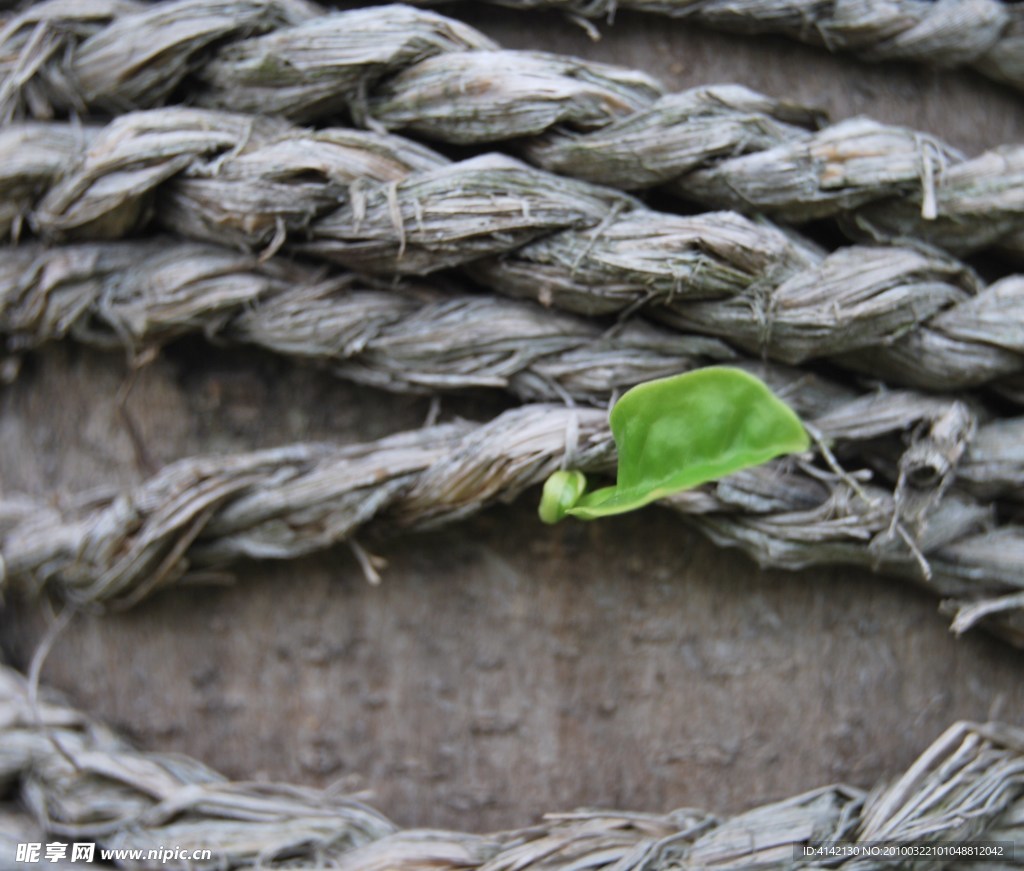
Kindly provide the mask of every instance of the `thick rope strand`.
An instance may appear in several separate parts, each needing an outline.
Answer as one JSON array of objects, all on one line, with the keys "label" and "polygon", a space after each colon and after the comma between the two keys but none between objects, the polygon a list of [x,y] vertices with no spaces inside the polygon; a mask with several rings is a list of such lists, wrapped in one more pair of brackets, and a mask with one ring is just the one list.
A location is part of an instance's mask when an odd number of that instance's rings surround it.
[{"label": "thick rope strand", "polygon": [[[1024,732],[1009,725],[959,722],[950,727],[897,779],[868,793],[845,785],[825,787],[726,818],[690,808],[663,814],[591,810],[547,815],[525,828],[484,835],[432,830],[402,830],[360,800],[302,786],[232,782],[192,758],[135,750],[111,731],[50,692],[36,705],[26,681],[14,670],[0,666],[0,782],[15,792],[49,839],[99,842],[100,848],[152,850],[156,845],[179,845],[186,850],[210,850],[215,867],[334,868],[367,871],[416,871],[427,867],[441,871],[566,871],[583,868],[647,871],[690,868],[819,867],[813,858],[793,864],[798,849],[812,843],[897,841],[923,848],[974,841],[1019,843],[1024,836]],[[849,858],[828,866],[874,871],[892,866],[889,859]],[[17,837],[28,842],[39,836],[23,819]],[[195,866],[172,858],[161,867],[185,869]]]},{"label": "thick rope strand", "polygon": [[[707,206],[771,214],[792,222],[835,215],[857,239],[921,238],[959,254],[994,245],[1024,256],[1024,148],[1007,145],[968,160],[935,136],[859,118],[817,130],[817,114],[734,86],[716,86],[662,97],[660,84],[639,72],[552,54],[498,50],[489,39],[457,21],[399,5],[328,13],[302,2],[231,0],[212,5],[198,0],[175,0],[152,7],[124,2],[74,5],[55,0],[32,7],[0,31],[0,56],[11,58],[0,74],[0,117],[93,109],[117,112],[160,105],[187,85],[191,102],[216,108],[283,115],[297,121],[334,120],[340,112],[371,126],[407,130],[440,141],[477,144],[513,141],[529,159],[565,174],[631,189],[659,184]],[[151,47],[143,58],[122,48],[128,40]]]},{"label": "thick rope strand", "polygon": [[[941,4],[924,0],[902,0],[885,4],[803,0],[784,2],[737,2],[733,0],[489,0],[499,5],[519,9],[551,8],[590,18],[611,18],[617,10],[632,10],[692,20],[716,29],[751,34],[769,33],[778,34],[835,52],[849,52],[867,61],[892,60],[910,61],[941,68],[968,66],[995,80],[1024,91],[1024,12],[1019,6],[999,0],[947,0]],[[411,0],[420,5],[437,5],[448,0]]]},{"label": "thick rope strand", "polygon": [[[603,406],[617,392],[648,379],[723,360],[755,370],[831,438],[849,442],[951,419],[945,444],[932,439],[915,442],[898,463],[900,474],[924,485],[946,480],[956,468],[975,435],[974,415],[961,403],[904,392],[858,398],[854,391],[810,373],[741,360],[712,340],[668,334],[650,325],[633,322],[604,334],[590,321],[546,313],[537,306],[481,295],[446,294],[424,287],[376,288],[350,275],[334,277],[283,260],[262,264],[254,257],[219,247],[164,238],[141,243],[93,243],[54,249],[28,245],[0,252],[0,328],[9,334],[8,349],[21,350],[67,334],[100,347],[127,345],[135,354],[180,334],[200,330],[210,336],[256,343],[290,355],[324,361],[341,377],[400,392],[423,392],[480,387],[503,387],[522,399],[573,399]],[[957,473],[972,491],[990,500],[1009,496],[1024,466],[1013,453],[1021,432],[1017,421],[987,422]],[[857,460],[859,454],[847,446],[843,455]]]},{"label": "thick rope strand", "polygon": [[[102,348],[124,347],[136,358],[178,336],[198,332],[217,340],[254,344],[288,356],[320,362],[344,378],[395,392],[418,393],[479,387],[502,388],[524,401],[570,400],[597,405],[641,382],[719,361],[742,365],[743,358],[717,339],[664,330],[636,318],[607,329],[587,319],[549,312],[532,303],[445,290],[419,283],[386,285],[348,273],[331,272],[278,258],[267,262],[227,247],[159,237],[142,241],[81,243],[53,247],[29,243],[0,249],[0,328],[8,354],[17,354],[64,336]],[[991,291],[1001,319],[990,317],[987,324],[1012,331],[1012,296],[999,294],[1006,281]],[[962,310],[978,309],[984,294],[961,305]],[[838,397],[843,389],[833,382],[828,389]],[[613,307],[629,301],[608,299]]]},{"label": "thick rope strand", "polygon": [[[604,411],[526,404],[483,424],[456,423],[430,427],[359,445],[304,444],[234,455],[191,458],[170,464],[152,478],[121,493],[97,493],[54,503],[11,497],[0,503],[0,550],[8,586],[32,592],[47,590],[76,603],[135,602],[162,586],[209,573],[242,558],[293,559],[347,540],[368,524],[394,529],[427,529],[468,516],[497,501],[509,501],[562,466],[606,473],[612,464],[613,445]],[[837,443],[904,431],[917,420],[919,442],[898,459],[900,481],[895,492],[847,475],[784,459],[666,501],[722,545],[741,547],[762,565],[794,569],[811,565],[854,564],[912,580],[951,600],[961,630],[994,615],[993,629],[1024,645],[1024,602],[1018,602],[1024,557],[1024,528],[996,522],[992,506],[967,495],[976,482],[989,498],[1016,500],[1024,465],[1017,449],[1024,419],[994,424],[1002,432],[971,445],[972,418],[960,404],[888,393],[841,402],[816,420],[815,431]],[[802,393],[800,377],[778,389],[783,398]],[[887,461],[887,476],[896,477],[897,462]],[[953,437],[942,434],[952,423]]]},{"label": "thick rope strand", "polygon": [[0,326],[9,353],[18,353],[66,336],[101,348],[126,347],[135,358],[181,335],[200,333],[214,340],[257,345],[288,356],[323,363],[342,378],[395,392],[425,394],[474,388],[500,388],[525,401],[571,401],[600,406],[634,385],[712,363],[738,360],[736,353],[718,340],[679,334],[636,319],[609,329],[587,318],[549,312],[537,304],[483,294],[447,292],[423,284],[384,284],[346,273],[316,269],[278,258],[268,261],[225,247],[161,237],[137,242],[86,243],[56,247],[29,244],[0,249]]},{"label": "thick rope strand", "polygon": [[53,248],[31,244],[0,250],[0,329],[12,354],[67,336],[101,348],[124,347],[136,360],[148,357],[151,350],[180,335],[199,331],[213,339],[250,342],[289,356],[323,362],[341,377],[400,393],[423,393],[479,387],[501,387],[522,399],[566,399],[604,407],[616,394],[643,381],[719,361],[757,371],[802,414],[816,418],[826,434],[853,440],[942,417],[949,407],[962,407],[971,420],[953,428],[960,451],[973,437],[976,414],[993,424],[985,407],[903,391],[886,395],[894,414],[883,415],[881,395],[865,394],[873,424],[858,430],[858,392],[832,379],[798,369],[742,358],[715,340],[666,332],[649,323],[632,321],[604,330],[589,320],[550,314],[537,306],[485,295],[446,291],[420,284],[382,286],[350,273],[332,274],[280,259],[269,262],[223,247],[159,237],[141,242],[86,243]]},{"label": "thick rope strand", "polygon": [[364,272],[386,275],[427,273],[458,266],[489,287],[511,296],[529,295],[564,309],[603,314],[645,304],[649,313],[691,331],[722,337],[750,352],[790,364],[825,357],[896,383],[928,389],[957,389],[984,384],[1020,372],[1024,351],[1024,280],[1015,275],[984,288],[968,267],[934,251],[905,248],[848,247],[827,255],[800,239],[727,212],[685,217],[650,210],[620,192],[548,173],[495,154],[452,163],[397,136],[331,129],[310,132],[280,122],[208,110],[170,108],[129,114],[100,129],[34,122],[0,130],[0,191],[7,194],[8,233],[26,222],[46,237],[100,239],[134,234],[149,217],[184,236],[272,252],[281,245]]}]

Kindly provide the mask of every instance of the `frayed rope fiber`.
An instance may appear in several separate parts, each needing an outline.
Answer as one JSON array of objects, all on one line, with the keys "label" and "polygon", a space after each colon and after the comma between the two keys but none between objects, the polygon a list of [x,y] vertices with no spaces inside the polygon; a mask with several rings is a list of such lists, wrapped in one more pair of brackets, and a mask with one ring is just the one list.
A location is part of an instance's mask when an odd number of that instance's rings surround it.
[{"label": "frayed rope fiber", "polygon": [[[665,814],[588,810],[549,814],[525,828],[484,835],[432,830],[401,829],[360,799],[300,786],[231,782],[194,759],[136,750],[108,729],[48,692],[37,702],[27,682],[12,669],[0,666],[0,781],[31,816],[9,814],[0,844],[34,840],[41,827],[47,838],[97,841],[104,849],[149,849],[173,843],[189,850],[211,850],[211,861],[199,867],[334,868],[349,871],[513,871],[551,871],[603,867],[632,871],[706,868],[821,867],[814,858],[796,861],[799,848],[811,843],[897,841],[922,847],[979,841],[1021,843],[1024,834],[1024,732],[1009,725],[958,723],[950,727],[894,782],[867,792],[843,785],[825,787],[726,818],[690,808]],[[868,871],[893,867],[890,859],[844,859],[827,865]],[[172,859],[160,867],[183,869],[197,867]]]},{"label": "frayed rope fiber", "polygon": [[789,364],[822,357],[895,383],[928,389],[964,389],[1019,374],[1024,360],[1024,279],[1013,275],[986,287],[968,266],[931,249],[851,246],[826,254],[805,240],[731,213],[679,216],[647,209],[625,193],[556,175],[494,153],[454,163],[399,136],[337,129],[306,130],[278,121],[211,110],[171,108],[132,113],[99,128],[33,121],[0,128],[0,227],[16,237],[23,222],[48,239],[110,239],[137,234],[149,220],[184,236],[272,252],[284,244],[292,251],[383,276],[429,273],[456,266],[484,285],[510,296],[533,296],[557,307],[588,313],[606,313],[645,304],[649,313],[690,332],[722,337],[750,352]]},{"label": "frayed rope fiber", "polygon": [[[0,30],[0,118],[151,108],[184,93],[194,105],[284,116],[297,121],[332,120],[342,114],[378,129],[401,129],[447,143],[512,143],[530,160],[567,175],[631,189],[661,185],[705,206],[760,212],[797,222],[835,215],[855,239],[921,238],[960,255],[995,245],[1017,257],[1024,255],[1024,148],[1007,144],[969,160],[929,134],[859,118],[818,129],[819,114],[733,86],[716,86],[665,96],[659,83],[640,72],[547,53],[499,50],[488,38],[459,21],[396,4],[334,13],[299,0],[178,0],[157,4],[52,1],[31,7]],[[902,1],[897,11],[878,4],[855,4],[866,16],[875,7],[884,26],[892,16],[908,24],[923,7],[933,7],[944,23],[923,27],[934,38],[949,34],[949,22],[964,23],[962,6],[1009,9],[990,0],[933,4]],[[1022,32],[1009,40],[1020,64],[1024,53],[1024,10],[1016,10]]]}]

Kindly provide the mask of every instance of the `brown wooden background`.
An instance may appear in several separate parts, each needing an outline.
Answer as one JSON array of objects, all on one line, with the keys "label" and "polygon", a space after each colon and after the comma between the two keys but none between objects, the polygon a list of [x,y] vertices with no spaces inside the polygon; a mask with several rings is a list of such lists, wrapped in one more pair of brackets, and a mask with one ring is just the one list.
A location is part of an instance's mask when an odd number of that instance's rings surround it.
[{"label": "brown wooden background", "polygon": [[[79,618],[54,651],[44,677],[145,747],[190,753],[231,776],[372,787],[375,804],[404,825],[486,829],[528,824],[538,813],[586,804],[657,810],[695,804],[726,813],[839,779],[863,786],[897,773],[947,725],[957,718],[1024,719],[1024,655],[980,634],[954,641],[932,598],[898,584],[853,571],[760,572],[737,553],[717,551],[657,508],[597,525],[540,526],[530,497],[443,532],[369,544],[391,562],[382,587],[367,586],[347,548],[293,563],[244,566],[235,588],[173,590],[126,614]],[[139,375],[124,407],[140,434],[146,457],[137,459],[117,402],[128,372],[124,359],[62,344],[31,356],[18,382],[0,392],[0,479],[5,492],[48,493],[140,479],[145,467],[199,451],[245,449],[303,439],[359,440],[419,425],[429,402],[359,389],[256,352],[218,350],[190,340],[173,346]],[[870,67],[772,38],[731,37],[664,20],[623,14],[598,44],[556,15],[504,13],[480,6],[459,11],[507,46],[552,49],[647,69],[674,87],[729,81],[823,107],[836,119],[863,113],[937,134],[970,153],[1024,135],[1021,99],[968,73],[941,74],[901,65]],[[5,654],[23,668],[47,622],[44,607],[9,602],[0,619]],[[504,398],[445,399],[444,412],[486,418]]]}]

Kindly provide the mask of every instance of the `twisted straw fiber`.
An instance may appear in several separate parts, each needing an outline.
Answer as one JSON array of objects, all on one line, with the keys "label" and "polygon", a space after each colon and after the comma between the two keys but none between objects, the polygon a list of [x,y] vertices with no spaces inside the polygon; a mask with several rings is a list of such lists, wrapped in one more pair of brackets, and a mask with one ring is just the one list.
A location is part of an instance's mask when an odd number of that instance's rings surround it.
[{"label": "twisted straw fiber", "polygon": [[52,248],[32,244],[0,249],[0,324],[9,351],[16,352],[68,335],[100,347],[126,346],[136,353],[185,333],[200,331],[217,340],[252,343],[294,357],[322,361],[343,378],[398,392],[417,393],[483,387],[505,388],[521,400],[573,400],[590,404],[606,404],[611,396],[642,382],[719,361],[734,360],[738,356],[718,340],[677,334],[636,320],[609,331],[588,319],[548,312],[536,304],[482,294],[453,293],[415,284],[381,286],[351,274],[331,274],[277,258],[261,264],[255,256],[222,247],[160,237],[146,241],[78,244]]},{"label": "twisted straw fiber", "polygon": [[[499,5],[521,9],[553,8],[593,18],[612,17],[617,9],[633,10],[694,20],[710,27],[747,33],[777,33],[833,51],[851,52],[866,60],[907,60],[944,68],[967,65],[996,80],[1024,90],[1024,10],[1019,6],[997,0],[947,0],[938,3],[925,0],[900,0],[883,4],[853,0],[788,0],[638,0],[490,0]],[[411,0],[420,5],[434,5],[445,0]]]},{"label": "twisted straw fiber", "polygon": [[[99,347],[126,346],[135,353],[186,333],[200,331],[215,339],[253,343],[290,356],[323,361],[344,378],[401,393],[501,386],[525,401],[572,399],[598,406],[637,383],[715,362],[742,363],[742,357],[718,340],[668,331],[635,319],[607,329],[589,319],[549,312],[534,303],[486,295],[448,292],[422,284],[382,284],[348,273],[333,273],[278,258],[263,263],[255,256],[219,246],[158,237],[142,241],[84,243],[52,247],[32,243],[0,249],[0,332],[6,334],[6,349],[13,354],[68,335]],[[818,405],[801,396],[800,400],[811,413],[854,393],[834,382],[811,393]],[[803,375],[806,390],[825,381]]]},{"label": "twisted straw fiber", "polygon": [[[184,459],[124,493],[89,493],[73,499],[43,502],[10,496],[0,503],[0,549],[8,587],[31,591],[49,590],[75,602],[132,604],[162,586],[203,577],[241,558],[292,558],[347,540],[368,524],[385,529],[428,529],[469,515],[496,501],[511,499],[564,464],[600,473],[613,465],[613,446],[604,411],[526,404],[484,424],[450,423],[356,445],[302,444],[250,453]],[[739,546],[763,564],[788,568],[827,564],[856,564],[911,580],[948,599],[957,632],[993,616],[992,628],[1016,644],[1024,644],[1024,599],[1020,586],[1024,556],[1024,528],[995,521],[994,507],[969,495],[975,489],[988,499],[1017,500],[1024,472],[1019,447],[1024,418],[983,424],[973,444],[974,417],[963,403],[893,392],[836,401],[814,423],[837,443],[877,438],[920,422],[914,440],[901,456],[878,455],[884,477],[899,478],[895,492],[785,459],[666,501],[719,544]],[[799,373],[770,371],[782,396],[825,406]]]},{"label": "twisted straw fiber", "polygon": [[[0,117],[28,114],[45,119],[55,112],[93,108],[115,112],[158,105],[187,88],[190,101],[211,107],[284,115],[294,120],[333,119],[343,112],[366,124],[411,131],[450,143],[488,143],[512,140],[532,160],[558,172],[628,189],[661,185],[711,207],[765,212],[793,222],[838,215],[854,238],[921,238],[960,254],[996,244],[1018,257],[1024,252],[1024,148],[1006,145],[969,160],[931,135],[857,118],[816,131],[817,114],[734,86],[705,88],[662,97],[659,83],[638,72],[551,54],[498,50],[490,40],[458,21],[396,5],[331,13],[297,0],[218,2],[180,0],[151,6],[105,0],[72,4],[50,0],[11,20],[0,36]],[[937,3],[941,23],[922,31],[941,39],[948,24],[961,21],[965,5],[1003,8],[1000,3]],[[1024,57],[1024,34],[1009,40],[1017,63]],[[125,39],[148,50],[124,52]]]},{"label": "twisted straw fiber", "polygon": [[[535,304],[479,294],[448,292],[421,285],[377,285],[353,274],[329,275],[290,261],[260,262],[256,257],[217,246],[160,237],[138,242],[89,243],[52,248],[30,245],[0,249],[0,324],[9,351],[16,353],[67,335],[103,348],[125,346],[136,356],[177,336],[199,330],[212,339],[253,343],[287,355],[326,363],[340,377],[397,392],[415,393],[483,387],[503,387],[521,400],[570,400],[604,407],[616,394],[645,381],[720,361],[757,370],[806,415],[821,418],[829,435],[849,441],[912,428],[922,421],[936,421],[953,408],[962,409],[963,422],[953,427],[952,451],[925,457],[914,475],[938,479],[950,473],[975,433],[977,414],[986,422],[984,433],[1000,431],[985,408],[903,391],[884,397],[858,393],[834,380],[773,364],[754,364],[716,340],[668,332],[645,322],[631,321],[606,330],[587,319],[549,313]],[[991,499],[1001,497],[1009,470],[1000,467],[992,475]],[[874,416],[863,430],[850,427],[866,401]],[[986,474],[976,465],[971,487],[983,492]],[[1009,443],[976,456],[1011,457]]]},{"label": "twisted straw fiber", "polygon": [[[8,352],[17,353],[66,336],[103,348],[126,347],[136,356],[177,336],[200,331],[212,339],[256,344],[285,355],[322,362],[343,378],[405,394],[483,387],[504,388],[521,400],[572,400],[602,407],[620,392],[641,382],[722,361],[757,370],[804,414],[822,419],[829,435],[849,440],[912,428],[918,421],[937,419],[949,410],[952,400],[900,391],[885,398],[865,395],[825,377],[773,364],[754,364],[716,340],[670,332],[635,319],[606,330],[589,319],[550,313],[532,303],[442,290],[418,284],[379,285],[353,274],[331,274],[279,258],[265,263],[253,256],[218,246],[160,237],[136,242],[85,243],[51,248],[33,244],[0,249],[0,324]],[[985,423],[980,444],[992,433],[1014,431],[1014,423],[989,420],[985,408],[963,409],[970,419],[955,440],[961,448],[977,438],[973,419],[979,413]],[[972,490],[997,499],[1013,476],[1004,463],[989,475],[994,485],[986,491],[984,467],[974,464],[971,479]],[[878,418],[860,433],[847,427],[855,416],[845,410],[866,402]],[[979,456],[1012,457],[1012,436],[983,450]]]},{"label": "twisted straw fiber", "polygon": [[788,364],[823,357],[894,383],[930,389],[968,388],[1021,372],[1024,347],[1024,279],[1015,275],[984,288],[968,267],[937,252],[905,248],[846,247],[827,255],[804,241],[728,212],[685,217],[648,210],[626,194],[529,167],[497,154],[452,163],[398,136],[334,129],[307,131],[276,121],[209,110],[170,108],[129,114],[99,129],[35,122],[0,128],[0,219],[15,236],[24,221],[49,238],[113,238],[131,234],[150,217],[184,236],[273,251],[288,241],[293,250],[346,265],[358,271],[387,275],[430,272],[459,265],[482,283],[512,296],[530,295],[561,308],[599,314],[645,304],[649,312],[687,331],[723,337],[747,350]]},{"label": "twisted straw fiber", "polygon": [[[854,444],[930,423],[932,436],[914,441],[901,458],[889,451],[874,464],[893,482],[902,474],[925,486],[957,473],[964,485],[981,500],[1012,498],[1014,486],[1024,481],[1024,458],[1019,450],[1020,420],[987,420],[978,432],[974,413],[961,403],[905,392],[861,396],[836,382],[796,370],[746,363],[714,340],[674,335],[635,321],[604,334],[592,322],[568,316],[552,316],[535,305],[481,295],[452,294],[417,286],[373,288],[351,274],[333,277],[288,261],[259,262],[255,257],[216,246],[159,238],[141,242],[91,243],[52,249],[30,244],[0,252],[0,328],[8,334],[8,349],[17,351],[67,334],[103,347],[125,344],[137,350],[196,329],[229,340],[254,342],[286,354],[325,361],[342,377],[400,392],[503,386],[522,399],[571,399],[604,405],[613,393],[649,379],[721,360],[753,368],[839,445],[842,455],[863,461]],[[770,558],[795,566],[808,558],[779,555]],[[942,426],[949,427],[943,444],[933,436]],[[106,589],[86,596],[122,595]],[[873,441],[868,456],[880,450]]]},{"label": "twisted straw fiber", "polygon": [[[899,840],[918,845],[962,843],[972,839],[1019,842],[1024,836],[1024,732],[1004,724],[954,724],[895,782],[868,793],[838,784],[726,818],[687,808],[666,814],[585,810],[549,815],[527,828],[484,835],[428,830],[402,830],[359,800],[298,786],[230,782],[195,760],[135,750],[102,726],[51,695],[35,706],[24,680],[10,668],[0,669],[0,783],[18,790],[22,802],[51,837],[96,840],[102,847],[150,849],[159,843],[213,851],[212,868],[260,867],[372,869],[477,869],[491,871],[615,868],[619,871],[713,867],[725,869],[816,866],[811,861],[792,862],[793,848],[810,842]],[[892,866],[876,860],[845,861],[842,866],[866,870]],[[953,862],[942,867],[969,869],[971,862]]]}]

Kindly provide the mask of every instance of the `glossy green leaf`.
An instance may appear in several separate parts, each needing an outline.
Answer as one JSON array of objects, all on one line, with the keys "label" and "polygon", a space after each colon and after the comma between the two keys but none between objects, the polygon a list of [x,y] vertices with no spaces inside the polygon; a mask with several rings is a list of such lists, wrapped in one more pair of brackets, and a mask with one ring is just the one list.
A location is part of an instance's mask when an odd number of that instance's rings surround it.
[{"label": "glossy green leaf", "polygon": [[612,410],[610,420],[619,458],[616,485],[583,494],[568,508],[565,504],[573,495],[565,480],[553,486],[559,497],[557,509],[546,512],[556,520],[566,515],[592,519],[633,510],[670,495],[728,475],[785,454],[807,450],[810,440],[798,417],[757,378],[739,369],[713,367],[642,384],[626,392]]}]

